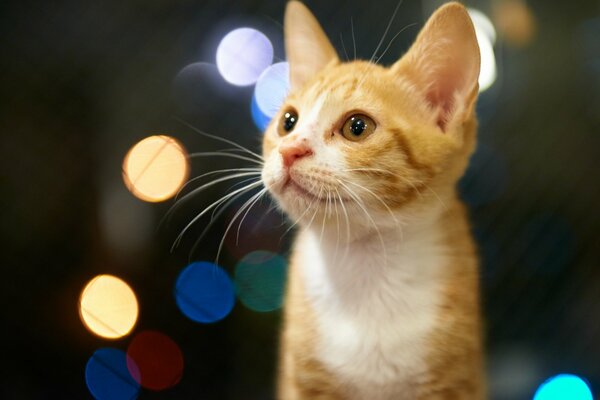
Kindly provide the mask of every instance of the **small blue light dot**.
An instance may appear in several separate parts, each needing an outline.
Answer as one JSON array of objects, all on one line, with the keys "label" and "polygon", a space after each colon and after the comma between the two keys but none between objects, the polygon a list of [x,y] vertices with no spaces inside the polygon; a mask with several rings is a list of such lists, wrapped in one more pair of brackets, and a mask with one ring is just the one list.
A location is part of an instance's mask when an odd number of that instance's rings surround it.
[{"label": "small blue light dot", "polygon": [[235,296],[233,284],[227,273],[220,267],[212,263],[206,262],[194,262],[185,268],[180,274],[177,280],[174,294],[176,299],[176,303],[183,314],[195,322],[206,323],[212,323],[220,320],[226,317],[231,311],[235,302]]},{"label": "small blue light dot", "polygon": [[537,390],[534,396],[534,400],[563,400],[567,399],[572,400],[593,400],[593,397],[590,388],[584,380],[577,376],[569,374],[560,374],[545,381]]},{"label": "small blue light dot", "polygon": [[283,299],[287,274],[287,263],[284,258],[276,254],[265,251],[254,251],[245,256],[236,266],[234,281],[235,281],[236,291],[241,302],[247,307],[255,311],[262,312],[266,312],[273,311],[281,307]]},{"label": "small blue light dot", "polygon": [[271,120],[271,118],[261,111],[261,110],[258,106],[255,96],[252,96],[251,107],[251,114],[254,122],[258,129],[262,132],[264,132],[268,126]]},{"label": "small blue light dot", "polygon": [[124,351],[112,348],[101,348],[95,352],[90,358],[86,366],[85,373],[86,382],[89,390],[95,399],[100,400],[131,400],[138,397],[140,386],[132,375],[138,375],[136,380],[139,380],[139,374],[135,365],[132,360],[128,358]]}]

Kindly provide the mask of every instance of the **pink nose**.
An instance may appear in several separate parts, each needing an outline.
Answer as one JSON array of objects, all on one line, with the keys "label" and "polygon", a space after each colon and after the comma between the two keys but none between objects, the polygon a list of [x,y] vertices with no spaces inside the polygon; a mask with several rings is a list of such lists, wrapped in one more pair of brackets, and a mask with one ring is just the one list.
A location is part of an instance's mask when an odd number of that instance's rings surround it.
[{"label": "pink nose", "polygon": [[291,167],[293,163],[299,159],[309,155],[314,154],[312,150],[305,141],[294,141],[290,142],[285,142],[280,145],[279,151],[282,157],[283,163],[286,168]]}]

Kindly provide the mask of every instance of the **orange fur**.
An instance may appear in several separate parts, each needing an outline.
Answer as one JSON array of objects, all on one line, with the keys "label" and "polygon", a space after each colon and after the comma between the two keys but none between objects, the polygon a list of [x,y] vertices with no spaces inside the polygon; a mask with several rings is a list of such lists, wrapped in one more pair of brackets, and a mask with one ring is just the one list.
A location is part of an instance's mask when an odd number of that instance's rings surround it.
[{"label": "orange fur", "polygon": [[[475,145],[476,127],[474,108],[478,88],[479,54],[472,25],[463,7],[456,2],[444,6],[433,15],[408,53],[389,69],[362,61],[340,63],[315,19],[303,5],[292,0],[286,12],[286,50],[290,61],[292,90],[281,112],[264,134],[263,151],[266,160],[262,179],[282,208],[301,226],[291,258],[282,337],[278,397],[282,399],[482,399],[485,395],[476,250],[469,231],[465,209],[457,198],[455,186],[464,171]],[[376,130],[366,138],[350,142],[339,132],[345,120],[356,113],[370,116],[376,122]],[[282,150],[308,147],[290,167],[282,166]],[[298,113],[298,122],[290,132],[282,132],[279,123],[290,110]],[[339,318],[340,339],[349,346],[338,348],[331,318]],[[314,59],[305,55],[309,46],[317,50]]]}]

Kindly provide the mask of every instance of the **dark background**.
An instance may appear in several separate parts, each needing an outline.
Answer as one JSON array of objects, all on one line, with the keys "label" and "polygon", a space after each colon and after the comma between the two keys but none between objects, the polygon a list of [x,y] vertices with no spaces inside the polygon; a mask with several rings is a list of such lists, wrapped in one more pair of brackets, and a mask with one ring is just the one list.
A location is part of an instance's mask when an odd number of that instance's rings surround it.
[{"label": "dark background", "polygon": [[[192,255],[194,240],[206,223],[196,226],[172,254],[169,247],[186,222],[229,187],[218,186],[178,209],[169,224],[158,225],[172,203],[146,204],[129,194],[121,180],[121,162],[129,147],[151,134],[167,134],[179,139],[190,152],[220,149],[222,144],[205,139],[173,117],[181,117],[200,128],[259,150],[260,136],[248,111],[253,88],[235,88],[203,81],[190,82],[188,92],[173,89],[173,79],[184,66],[199,61],[213,62],[218,40],[230,30],[244,25],[260,29],[272,40],[278,59],[284,59],[281,24],[285,2],[266,0],[217,1],[163,0],[30,2],[17,0],[0,2],[0,123],[1,127],[0,167],[2,270],[2,399],[90,398],[84,379],[85,362],[97,348],[108,346],[126,349],[131,337],[109,342],[90,334],[79,321],[77,304],[80,290],[95,274],[110,273],[124,278],[136,291],[141,309],[136,331],[155,328],[171,336],[183,350],[185,367],[182,381],[172,389],[156,393],[143,390],[140,398],[273,399],[279,312],[258,314],[237,303],[230,316],[214,325],[197,325],[180,314],[171,295],[174,281],[189,259],[213,261],[227,218],[220,220]],[[600,150],[600,3],[588,0],[566,1],[527,1],[535,27],[532,37],[520,42],[501,30],[495,47],[499,80],[479,98],[480,147],[460,188],[469,205],[483,260],[482,278],[491,398],[496,399],[530,399],[540,383],[556,373],[575,373],[588,380],[595,394],[600,395],[600,197],[598,163]],[[369,58],[379,41],[397,1],[311,1],[306,0],[339,50],[352,48],[350,17],[354,22],[358,58]],[[279,240],[286,227],[277,211],[270,213],[254,226],[270,206],[267,201],[253,212],[243,232],[239,250],[229,245],[220,262],[230,272],[242,253],[264,248],[286,254],[291,234]],[[419,23],[401,33],[381,61],[388,65],[406,50],[437,2],[405,0],[386,40],[408,24]],[[238,161],[193,159],[192,177],[216,168],[244,166]],[[465,2],[493,17],[503,1],[473,0]]]}]

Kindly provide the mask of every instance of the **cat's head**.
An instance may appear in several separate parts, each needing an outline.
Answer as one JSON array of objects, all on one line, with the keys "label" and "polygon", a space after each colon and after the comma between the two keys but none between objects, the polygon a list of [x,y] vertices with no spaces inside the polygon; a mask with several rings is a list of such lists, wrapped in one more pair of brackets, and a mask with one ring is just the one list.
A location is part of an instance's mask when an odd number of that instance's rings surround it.
[{"label": "cat's head", "polygon": [[474,146],[476,125],[474,111],[478,88],[480,57],[473,25],[464,7],[457,3],[445,4],[432,15],[407,53],[389,68],[364,61],[341,62],[315,18],[301,2],[290,1],[285,12],[285,46],[290,69],[290,94],[264,134],[263,150],[265,161],[263,181],[280,206],[294,219],[305,225],[317,220],[318,226],[346,222],[367,227],[371,224],[384,225],[393,221],[392,216],[408,216],[419,211],[435,208],[454,195],[456,182],[463,173]]}]

